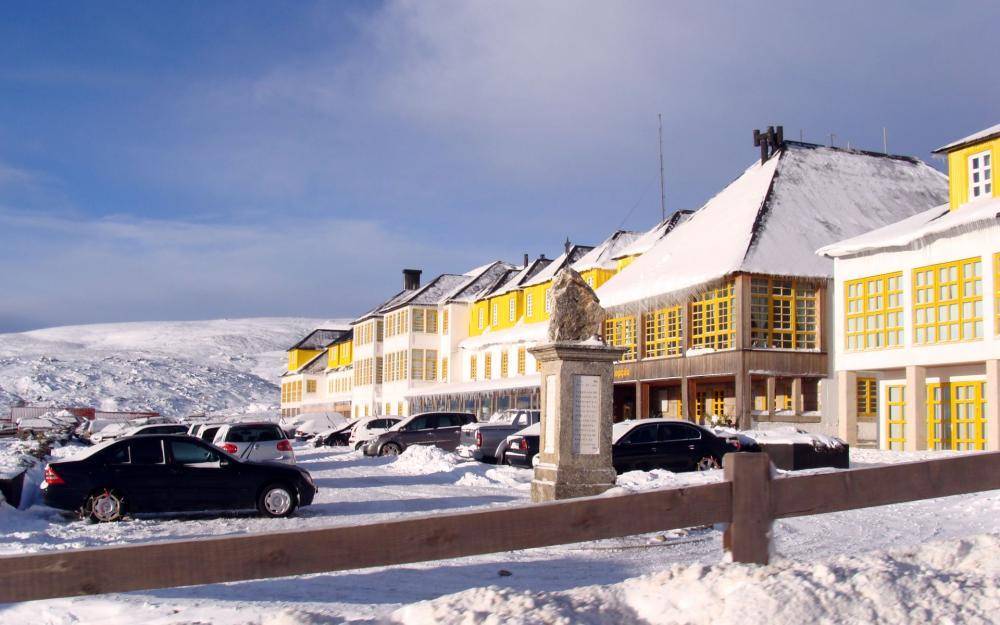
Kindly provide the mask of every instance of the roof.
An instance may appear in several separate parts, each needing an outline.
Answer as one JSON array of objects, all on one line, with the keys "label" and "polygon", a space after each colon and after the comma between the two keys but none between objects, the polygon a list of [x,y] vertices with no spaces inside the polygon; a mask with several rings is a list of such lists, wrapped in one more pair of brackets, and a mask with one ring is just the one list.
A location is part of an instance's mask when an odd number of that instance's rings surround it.
[{"label": "roof", "polygon": [[572,265],[596,248],[592,246],[576,245],[572,245],[567,253],[565,252],[549,263],[543,268],[523,281],[519,286],[530,286],[544,283],[553,279],[558,272],[565,267]]},{"label": "roof", "polygon": [[533,282],[533,278],[545,271],[551,265],[559,261],[545,258],[537,258],[523,267],[513,269],[480,294],[478,298],[500,295],[516,290]]},{"label": "roof", "polygon": [[945,145],[932,151],[936,154],[954,151],[965,147],[972,144],[996,137],[1000,137],[1000,124],[995,125],[968,136]]},{"label": "roof", "polygon": [[832,260],[814,254],[817,248],[903,219],[947,201],[947,178],[918,159],[786,141],[779,152],[763,163],[757,161],[694,214],[597,290],[603,306],[610,308],[641,302],[666,301],[737,272],[821,278],[829,278],[833,272]]},{"label": "roof", "polygon": [[572,264],[573,269],[580,272],[592,269],[616,269],[615,259],[622,250],[630,245],[642,235],[642,233],[622,230],[618,230],[597,246],[593,248]]},{"label": "roof", "polygon": [[297,373],[308,374],[319,374],[325,372],[327,363],[326,352],[322,352],[313,358],[297,371]]},{"label": "roof", "polygon": [[330,344],[337,341],[343,335],[350,332],[350,330],[340,329],[320,328],[314,330],[286,351],[291,351],[296,349],[311,350],[320,350],[324,349]]},{"label": "roof", "polygon": [[948,204],[935,207],[893,224],[821,248],[817,253],[832,258],[866,254],[887,250],[917,247],[931,239],[1000,225],[1000,197],[966,204],[958,210],[951,211]]},{"label": "roof", "polygon": [[409,398],[439,395],[446,395],[469,394],[492,390],[505,390],[521,388],[537,388],[541,382],[541,375],[536,373],[521,376],[455,383],[442,383],[408,391],[405,396]]},{"label": "roof", "polygon": [[444,300],[456,289],[470,281],[469,275],[441,274],[423,286],[410,292],[412,296],[400,298],[390,306],[383,307],[379,313],[386,313],[404,306],[416,305],[435,306]]},{"label": "roof", "polygon": [[642,234],[628,245],[622,248],[613,256],[613,260],[640,255],[646,252],[659,240],[674,230],[674,228],[688,219],[695,211],[687,210],[678,210],[646,232]]},{"label": "roof", "polygon": [[514,265],[501,261],[496,261],[480,267],[466,274],[472,276],[468,282],[457,288],[447,296],[446,301],[451,302],[471,302],[478,298],[479,294],[491,286],[510,271],[514,269]]}]

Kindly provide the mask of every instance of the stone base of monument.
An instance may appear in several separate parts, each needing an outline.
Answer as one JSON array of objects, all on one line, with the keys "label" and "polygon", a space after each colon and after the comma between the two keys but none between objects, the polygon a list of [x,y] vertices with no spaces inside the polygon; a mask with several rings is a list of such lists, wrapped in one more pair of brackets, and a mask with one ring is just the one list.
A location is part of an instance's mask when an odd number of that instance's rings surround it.
[{"label": "stone base of monument", "polygon": [[616,478],[611,459],[612,387],[613,362],[619,359],[624,350],[592,342],[554,342],[534,348],[531,352],[541,366],[541,433],[538,460],[531,485],[532,500],[537,502],[596,495],[614,486]]}]

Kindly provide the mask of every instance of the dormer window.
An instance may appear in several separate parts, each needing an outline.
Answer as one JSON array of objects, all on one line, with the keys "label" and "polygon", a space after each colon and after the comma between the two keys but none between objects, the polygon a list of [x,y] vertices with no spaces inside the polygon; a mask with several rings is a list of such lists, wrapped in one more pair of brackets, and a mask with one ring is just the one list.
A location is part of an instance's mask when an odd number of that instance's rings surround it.
[{"label": "dormer window", "polygon": [[991,155],[989,151],[979,152],[968,157],[969,193],[969,199],[974,200],[979,198],[992,196],[992,168]]}]

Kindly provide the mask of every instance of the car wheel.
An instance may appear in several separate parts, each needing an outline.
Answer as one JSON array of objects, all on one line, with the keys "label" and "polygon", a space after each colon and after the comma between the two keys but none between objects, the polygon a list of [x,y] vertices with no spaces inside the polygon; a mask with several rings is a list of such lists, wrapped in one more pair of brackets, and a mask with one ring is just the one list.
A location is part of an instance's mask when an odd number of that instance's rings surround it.
[{"label": "car wheel", "polygon": [[292,489],[283,484],[271,484],[263,489],[258,500],[258,509],[263,516],[272,518],[285,517],[291,515],[297,507],[296,497]]},{"label": "car wheel", "polygon": [[398,444],[394,443],[387,443],[381,448],[379,455],[382,456],[396,456],[400,454],[402,450]]},{"label": "car wheel", "polygon": [[123,496],[115,490],[103,489],[94,493],[87,499],[83,511],[84,515],[93,522],[98,523],[114,522],[122,519],[125,512],[125,501]]},{"label": "car wheel", "polygon": [[720,464],[718,460],[713,456],[705,456],[697,462],[696,467],[697,471],[702,471],[718,469],[720,468]]},{"label": "car wheel", "polygon": [[363,442],[357,442],[354,447],[355,451],[358,451],[362,449],[362,447],[366,444]]}]

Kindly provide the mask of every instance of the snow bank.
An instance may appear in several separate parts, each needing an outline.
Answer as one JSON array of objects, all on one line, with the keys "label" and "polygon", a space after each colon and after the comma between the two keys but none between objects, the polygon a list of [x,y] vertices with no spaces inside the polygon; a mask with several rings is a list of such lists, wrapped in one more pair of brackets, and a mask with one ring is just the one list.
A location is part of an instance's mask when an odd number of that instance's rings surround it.
[{"label": "snow bank", "polygon": [[482,623],[517,625],[585,623],[596,625],[626,623],[714,625],[783,625],[851,623],[905,624],[914,623],[960,623],[974,625],[994,623],[1000,607],[1000,535],[992,534],[961,540],[925,544],[915,549],[833,558],[822,562],[781,561],[766,567],[736,564],[700,565],[678,564],[660,572],[608,586],[589,586],[558,592],[524,592],[494,586],[474,589],[402,607],[392,614],[391,622],[409,624],[436,623],[440,625]]},{"label": "snow bank", "polygon": [[723,472],[719,470],[700,471],[680,473],[675,473],[661,469],[655,469],[650,471],[631,471],[619,475],[616,482],[616,487],[605,492],[605,495],[615,495],[661,488],[671,488],[707,484],[723,481]]},{"label": "snow bank", "polygon": [[449,472],[455,469],[459,464],[470,464],[454,454],[432,446],[413,445],[404,450],[388,467],[396,472],[411,475],[422,475],[441,472]]},{"label": "snow bank", "polygon": [[845,443],[838,438],[810,432],[792,426],[782,426],[771,429],[740,431],[739,434],[750,438],[761,444],[807,444],[817,447],[825,447],[831,449],[841,448]]}]

